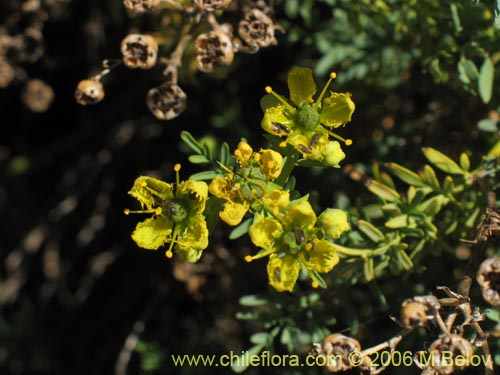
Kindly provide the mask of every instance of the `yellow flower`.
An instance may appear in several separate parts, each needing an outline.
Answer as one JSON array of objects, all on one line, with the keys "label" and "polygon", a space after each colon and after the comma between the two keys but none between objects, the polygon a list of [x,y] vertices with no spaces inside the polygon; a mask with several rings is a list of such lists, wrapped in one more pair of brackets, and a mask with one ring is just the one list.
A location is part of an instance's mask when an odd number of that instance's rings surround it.
[{"label": "yellow flower", "polygon": [[290,196],[289,191],[285,190],[272,190],[270,194],[266,194],[263,199],[263,204],[268,207],[272,208],[276,207],[280,209],[287,207],[290,201]]},{"label": "yellow flower", "polygon": [[251,147],[248,143],[242,141],[238,144],[237,148],[234,152],[235,158],[238,164],[242,167],[246,167],[253,153],[253,149]]},{"label": "yellow flower", "polygon": [[191,262],[196,262],[204,249],[208,246],[208,231],[205,218],[203,213],[208,195],[208,187],[206,183],[201,181],[179,181],[180,164],[174,167],[176,174],[176,184],[169,184],[155,178],[143,176],[138,177],[129,193],[140,202],[143,209],[136,211],[125,210],[125,214],[134,213],[150,213],[154,216],[138,223],[131,237],[138,246],[147,249],[156,250],[165,244],[170,243],[166,256],[171,258],[173,248],[180,257]]},{"label": "yellow flower", "polygon": [[267,94],[261,101],[261,106],[265,112],[261,125],[264,130],[273,135],[286,138],[286,142],[292,145],[306,158],[319,161],[324,165],[337,167],[339,163],[345,156],[340,148],[340,144],[328,142],[330,136],[348,145],[352,144],[352,140],[343,138],[333,132],[331,128],[337,128],[349,122],[355,109],[355,105],[349,93],[327,93],[329,85],[335,77],[335,73],[331,74],[329,80],[314,101],[313,97],[316,93],[316,85],[310,68],[293,67],[288,76],[288,85],[290,93],[289,101],[273,91],[271,87],[266,87]]},{"label": "yellow flower", "polygon": [[220,211],[219,215],[222,220],[229,225],[234,226],[238,225],[242,220],[249,208],[248,202],[240,203],[236,203],[232,201],[227,201],[224,205],[223,211]]},{"label": "yellow flower", "polygon": [[213,178],[208,188],[209,192],[213,195],[218,198],[225,199],[229,199],[233,198],[234,194],[232,190],[232,186],[230,181],[232,177],[228,176],[223,177],[217,176]]},{"label": "yellow flower", "polygon": [[[263,249],[254,256],[247,256],[245,260],[250,261],[269,256],[267,269],[270,284],[278,291],[292,291],[301,269],[305,270],[312,280],[314,286],[325,285],[318,273],[326,273],[331,271],[339,261],[334,244],[324,236],[325,229],[320,226],[328,223],[328,219],[332,218],[331,214],[337,214],[336,210],[327,211],[320,221],[316,216],[310,204],[305,198],[290,202],[286,211],[282,214],[272,216],[256,215],[253,223],[249,228],[248,232],[253,244]],[[341,220],[335,216],[334,220],[336,224],[341,224]]]},{"label": "yellow flower", "polygon": [[280,174],[282,169],[283,159],[282,155],[274,150],[268,149],[262,149],[260,152],[260,156],[259,161],[261,170],[265,175],[267,180],[273,180],[277,178]]}]

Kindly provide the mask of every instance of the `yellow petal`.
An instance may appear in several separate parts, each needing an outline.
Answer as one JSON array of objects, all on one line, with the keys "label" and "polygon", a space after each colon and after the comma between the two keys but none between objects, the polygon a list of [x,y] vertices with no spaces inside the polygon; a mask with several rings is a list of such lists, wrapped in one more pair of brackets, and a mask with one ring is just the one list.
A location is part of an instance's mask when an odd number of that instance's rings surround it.
[{"label": "yellow petal", "polygon": [[224,204],[224,208],[219,214],[220,218],[229,225],[234,226],[238,225],[242,220],[249,208],[247,203],[243,204],[237,203],[229,201]]},{"label": "yellow petal", "polygon": [[253,150],[249,144],[245,142],[241,141],[238,145],[237,149],[234,152],[234,153],[236,160],[240,166],[244,167],[248,165],[248,161],[251,157],[253,152]]},{"label": "yellow petal", "polygon": [[289,199],[290,195],[288,190],[274,190],[269,194],[267,194],[264,198],[264,205],[269,207],[273,207],[284,208],[288,205],[290,201]]},{"label": "yellow petal", "polygon": [[292,291],[294,287],[300,271],[300,265],[295,258],[289,255],[279,256],[275,254],[271,254],[267,265],[267,269],[269,280],[269,284],[274,287],[278,291]]},{"label": "yellow petal", "polygon": [[254,222],[249,228],[248,232],[251,239],[254,245],[265,249],[269,248],[274,240],[278,238],[282,235],[283,231],[281,224],[277,220],[270,218],[265,218],[258,214],[255,218]]},{"label": "yellow petal", "polygon": [[229,178],[216,176],[211,182],[208,188],[210,193],[216,197],[218,198],[225,199],[231,199],[232,197],[231,186],[229,180],[227,179]]},{"label": "yellow petal", "polygon": [[190,200],[195,202],[196,210],[200,212],[204,211],[206,201],[208,196],[208,185],[203,181],[188,180],[181,183],[180,190],[181,192],[186,194]]},{"label": "yellow petal", "polygon": [[273,180],[277,178],[280,174],[282,169],[283,159],[282,155],[274,150],[268,149],[264,149],[259,152],[261,156],[259,161],[262,172],[265,174],[267,180]]},{"label": "yellow petal", "polygon": [[181,232],[177,238],[176,243],[178,249],[183,251],[194,250],[203,250],[208,247],[208,236],[209,234],[204,216],[200,214],[190,217],[188,220],[186,228]]},{"label": "yellow petal", "polygon": [[321,239],[314,241],[314,249],[309,252],[310,256],[310,259],[304,262],[307,268],[316,270],[321,273],[326,273],[331,271],[335,265],[337,265],[339,261],[339,258],[332,243],[326,240]]},{"label": "yellow petal", "polygon": [[139,176],[135,181],[131,190],[127,193],[135,198],[144,206],[150,209],[155,205],[155,197],[165,200],[173,199],[173,189],[172,184],[167,183],[162,181],[155,178],[144,176]]},{"label": "yellow petal", "polygon": [[136,228],[132,234],[132,238],[139,247],[152,250],[156,250],[168,241],[170,243],[173,223],[168,219],[162,216],[154,216],[156,217],[149,218],[137,224]]},{"label": "yellow petal", "polygon": [[308,200],[300,200],[289,208],[284,217],[283,220],[284,225],[289,228],[294,229],[294,228],[311,227],[316,223],[316,215],[310,204]]}]

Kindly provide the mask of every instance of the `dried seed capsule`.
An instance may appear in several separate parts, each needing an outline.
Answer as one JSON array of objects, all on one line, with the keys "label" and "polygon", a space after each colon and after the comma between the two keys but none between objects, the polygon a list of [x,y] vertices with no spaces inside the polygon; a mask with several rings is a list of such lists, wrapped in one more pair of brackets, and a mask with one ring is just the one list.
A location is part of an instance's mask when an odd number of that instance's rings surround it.
[{"label": "dried seed capsule", "polygon": [[124,0],[124,5],[126,9],[130,12],[135,14],[139,14],[148,12],[152,12],[158,9],[159,3],[160,5],[160,0]]},{"label": "dried seed capsule", "polygon": [[255,8],[247,12],[244,19],[240,21],[238,31],[240,37],[256,52],[261,47],[266,47],[277,44],[277,41],[275,37],[275,28],[272,19],[260,10]]},{"label": "dried seed capsule", "polygon": [[456,334],[452,334],[441,337],[432,343],[429,349],[429,352],[432,357],[430,361],[431,366],[438,374],[445,375],[452,374],[455,370],[462,369],[469,365],[471,359],[474,353],[474,351],[470,342],[461,336]]},{"label": "dried seed capsule", "polygon": [[201,34],[197,37],[196,41],[197,61],[198,69],[203,72],[207,73],[212,72],[217,64],[226,66],[232,63],[234,56],[233,46],[229,35],[219,30],[217,31],[211,31],[207,33]]},{"label": "dried seed capsule", "polygon": [[183,112],[187,104],[187,97],[183,90],[176,84],[169,82],[167,82],[159,86],[150,90],[147,95],[146,102],[147,105],[155,117],[160,120],[170,120],[176,117]]},{"label": "dried seed capsule", "polygon": [[155,39],[149,35],[135,34],[128,34],[123,40],[121,44],[121,52],[123,56],[123,60],[126,66],[133,69],[137,68],[142,69],[149,69],[155,65],[157,60],[158,45]]},{"label": "dried seed capsule", "polygon": [[15,76],[15,72],[13,67],[8,63],[8,61],[0,57],[0,88],[5,88],[10,85],[10,83],[14,80]]},{"label": "dried seed capsule", "polygon": [[429,311],[428,306],[420,301],[416,301],[413,299],[408,299],[403,302],[401,309],[400,321],[401,325],[405,328],[415,328],[421,326],[423,326],[427,323]]},{"label": "dried seed capsule", "polygon": [[231,2],[231,0],[195,0],[193,1],[196,7],[201,10],[207,12],[213,12],[215,11],[224,9],[228,7]]},{"label": "dried seed capsule", "polygon": [[51,86],[47,84],[41,80],[37,79],[30,79],[27,83],[21,95],[21,97],[24,103],[31,111],[39,113],[45,112],[49,108],[52,103],[54,99],[54,92]]},{"label": "dried seed capsule", "polygon": [[103,99],[105,95],[104,88],[101,82],[96,80],[91,79],[87,79],[79,82],[79,83],[75,92],[75,98],[78,104],[84,105],[95,104],[99,102]]},{"label": "dried seed capsule", "polygon": [[353,358],[351,353],[355,353],[361,355],[361,345],[356,339],[337,333],[324,337],[321,347],[322,349],[322,355],[325,355],[327,359],[326,369],[330,372],[342,372],[351,369],[355,366],[359,366],[364,367],[369,365],[369,357],[359,358]]},{"label": "dried seed capsule", "polygon": [[494,258],[489,258],[483,261],[480,266],[477,275],[477,281],[481,288],[483,297],[485,301],[494,306],[500,306],[500,257],[492,257]]}]

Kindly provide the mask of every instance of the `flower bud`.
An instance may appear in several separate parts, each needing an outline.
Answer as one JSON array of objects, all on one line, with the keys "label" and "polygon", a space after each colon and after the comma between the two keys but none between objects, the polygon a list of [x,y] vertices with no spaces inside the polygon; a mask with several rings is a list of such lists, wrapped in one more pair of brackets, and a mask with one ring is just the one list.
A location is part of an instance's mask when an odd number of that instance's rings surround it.
[{"label": "flower bud", "polygon": [[350,229],[347,214],[343,210],[337,209],[328,208],[319,215],[318,221],[318,226],[324,229],[327,235],[333,239],[339,238],[342,234]]},{"label": "flower bud", "polygon": [[136,14],[140,14],[148,12],[152,12],[158,9],[159,4],[161,0],[125,0],[124,3],[125,8],[130,12]]},{"label": "flower bud", "polygon": [[146,100],[146,104],[156,118],[160,120],[170,120],[176,117],[185,110],[187,103],[187,97],[183,90],[176,84],[169,82],[167,82],[157,87],[149,90]]},{"label": "flower bud", "polygon": [[24,103],[31,111],[39,113],[45,112],[49,108],[52,103],[54,99],[54,92],[51,86],[47,84],[41,80],[37,79],[30,79],[27,83],[22,92],[21,97]]},{"label": "flower bud", "polygon": [[483,297],[485,301],[494,306],[500,306],[500,257],[493,257],[487,259],[482,262],[479,268],[477,275],[477,281],[481,288]]},{"label": "flower bud", "polygon": [[227,66],[232,63],[234,56],[233,46],[229,35],[221,31],[210,31],[210,32],[199,35],[196,40],[197,64],[200,71],[207,73],[209,73],[213,71],[216,65],[222,65]]},{"label": "flower bud", "polygon": [[80,81],[75,92],[75,98],[78,104],[84,105],[95,104],[99,102],[103,99],[105,95],[104,88],[101,82],[96,80],[90,79],[87,79]]},{"label": "flower bud", "polygon": [[155,39],[149,35],[135,34],[128,34],[123,40],[121,44],[121,51],[125,65],[129,68],[134,69],[138,68],[144,70],[149,69],[155,65],[157,60],[158,45]]}]

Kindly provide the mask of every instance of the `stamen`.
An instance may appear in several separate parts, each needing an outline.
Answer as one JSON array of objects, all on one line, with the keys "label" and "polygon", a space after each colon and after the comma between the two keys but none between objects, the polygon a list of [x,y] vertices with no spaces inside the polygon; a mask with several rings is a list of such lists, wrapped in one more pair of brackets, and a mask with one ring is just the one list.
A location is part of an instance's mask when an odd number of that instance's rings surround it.
[{"label": "stamen", "polygon": [[312,283],[312,287],[316,289],[317,288],[319,287],[319,283],[317,281],[313,280]]},{"label": "stamen", "polygon": [[181,164],[177,163],[176,163],[173,168],[176,174],[176,192],[179,193],[180,185],[180,177],[179,172],[181,168]]},{"label": "stamen", "polygon": [[134,214],[142,214],[153,213],[157,215],[161,214],[161,208],[157,207],[158,208],[154,208],[147,210],[136,210],[124,209],[124,213],[125,215]]},{"label": "stamen", "polygon": [[307,146],[302,144],[298,144],[297,147],[300,151],[307,154],[311,154],[312,152],[312,150],[308,147]]},{"label": "stamen", "polygon": [[353,144],[353,143],[352,139],[346,139],[333,132],[326,129],[325,129],[330,136],[336,139],[341,141],[347,146],[349,146]]},{"label": "stamen", "polygon": [[269,94],[273,96],[280,102],[288,109],[291,111],[295,111],[295,108],[290,104],[282,97],[278,94],[274,92],[270,86],[266,86],[265,89],[265,91]]},{"label": "stamen", "polygon": [[335,72],[331,72],[330,75],[329,79],[323,88],[319,96],[316,100],[315,106],[317,107],[321,105],[321,102],[328,89],[328,88],[333,80],[334,79],[336,78],[336,74]]}]

